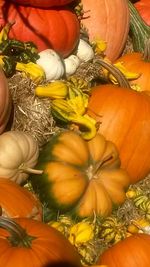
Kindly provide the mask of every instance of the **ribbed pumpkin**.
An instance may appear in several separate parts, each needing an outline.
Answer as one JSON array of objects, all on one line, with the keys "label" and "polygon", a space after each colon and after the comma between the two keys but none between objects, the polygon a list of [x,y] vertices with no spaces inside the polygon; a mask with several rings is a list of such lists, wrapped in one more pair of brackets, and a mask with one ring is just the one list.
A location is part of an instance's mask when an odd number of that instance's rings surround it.
[{"label": "ribbed pumpkin", "polygon": [[38,176],[34,175],[30,177],[34,189],[37,193],[42,202],[46,203],[52,209],[57,212],[72,212],[80,217],[92,216],[94,214],[105,216],[112,212],[112,205],[117,205],[123,203],[125,199],[125,190],[129,184],[129,177],[125,170],[120,169],[120,162],[118,153],[114,144],[106,139],[101,135],[99,134],[89,141],[85,141],[80,135],[72,131],[64,131],[58,135],[54,136],[41,152],[36,168],[43,169],[44,173]]},{"label": "ribbed pumpkin", "polygon": [[[9,179],[14,181],[19,184],[25,182],[31,172],[37,171],[32,168],[37,164],[39,153],[39,149],[38,144],[34,138],[29,134],[24,132],[18,131],[8,131],[0,135],[0,176],[4,177],[5,179]],[[36,172],[39,173],[39,171]]]},{"label": "ribbed pumpkin", "polygon": [[79,37],[79,30],[80,32],[79,22],[76,15],[72,11],[68,9],[62,9],[57,8],[49,9],[44,9],[29,7],[20,6],[12,4],[8,4],[5,11],[5,21],[15,21],[15,23],[11,29],[9,33],[9,37],[18,39],[22,41],[32,41],[37,45],[39,52],[48,48],[52,48],[61,55],[65,57],[71,53],[77,44]]},{"label": "ribbed pumpkin", "polygon": [[89,102],[88,107],[88,114],[94,118],[98,121],[102,123],[100,125],[99,132],[102,134],[108,139],[115,143],[118,149],[122,165],[128,172],[131,178],[132,183],[134,183],[148,175],[150,171],[150,163],[149,165],[150,151],[149,143],[150,135],[150,98],[146,94],[134,91],[134,90],[113,85],[101,85],[93,88]]},{"label": "ribbed pumpkin", "polygon": [[74,1],[75,0],[10,0],[13,2],[21,5],[25,5],[29,6],[38,7],[45,8],[50,7],[63,6],[68,4]]},{"label": "ribbed pumpkin", "polygon": [[1,68],[0,70],[0,135],[5,129],[7,124],[10,117],[12,104],[9,90],[7,80]]},{"label": "ribbed pumpkin", "polygon": [[107,42],[106,54],[109,59],[113,61],[117,59],[121,53],[125,45],[127,38],[129,30],[129,15],[128,2],[125,0],[82,0],[83,7],[84,13],[85,11],[84,18],[81,23],[87,28],[89,35],[91,41],[96,38],[102,39]]},{"label": "ribbed pumpkin", "polygon": [[109,267],[149,267],[150,263],[149,255],[150,247],[150,236],[147,234],[135,234],[119,242],[104,252],[100,258],[97,264],[105,264]]},{"label": "ribbed pumpkin", "polygon": [[7,179],[3,178],[0,177],[0,206],[2,209],[2,214],[3,216],[12,217],[25,217],[32,218],[38,220],[42,220],[42,206],[40,202],[36,196],[25,188],[18,185],[14,182]]},{"label": "ribbed pumpkin", "polygon": [[80,258],[77,252],[73,246],[60,232],[53,228],[41,222],[26,218],[18,218],[13,220],[8,218],[0,217],[0,267],[8,266],[9,267],[49,267],[57,267],[61,266],[72,267],[81,267]]}]

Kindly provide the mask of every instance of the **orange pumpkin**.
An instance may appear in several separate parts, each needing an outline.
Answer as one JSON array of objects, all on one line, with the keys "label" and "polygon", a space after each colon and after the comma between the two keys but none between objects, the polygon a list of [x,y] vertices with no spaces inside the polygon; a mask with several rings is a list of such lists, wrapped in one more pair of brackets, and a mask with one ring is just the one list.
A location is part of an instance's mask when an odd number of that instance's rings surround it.
[{"label": "orange pumpkin", "polygon": [[149,0],[139,0],[141,1],[137,1],[134,5],[140,14],[143,19],[147,24],[148,25],[150,26],[150,4]]},{"label": "orange pumpkin", "polygon": [[47,8],[59,6],[63,6],[68,4],[74,1],[75,0],[11,0],[11,1],[21,5],[31,6],[36,7]]},{"label": "orange pumpkin", "polygon": [[81,21],[83,25],[87,28],[89,35],[91,41],[96,38],[102,39],[107,42],[106,54],[109,59],[113,61],[117,59],[120,55],[125,45],[127,38],[129,30],[129,12],[128,5],[127,1],[123,0],[81,0],[83,7],[84,12],[85,12],[83,20]]},{"label": "orange pumpkin", "polygon": [[42,206],[40,202],[35,195],[26,189],[18,185],[14,182],[10,180],[4,178],[0,178],[0,206],[2,209],[2,214],[3,216],[12,217],[26,217],[35,219],[40,220],[42,220]]},{"label": "orange pumpkin", "polygon": [[97,264],[105,264],[109,266],[107,267],[117,267],[115,266],[124,267],[149,267],[150,265],[149,253],[150,247],[150,235],[146,234],[135,234],[119,242],[104,252],[100,258]]},{"label": "orange pumpkin", "polygon": [[9,37],[17,39],[24,42],[29,41],[34,42],[38,49],[40,51],[51,48],[58,52],[61,56],[65,57],[69,55],[73,51],[77,44],[79,39],[79,35],[80,31],[79,22],[76,15],[69,9],[65,8],[59,8],[43,9],[31,7],[27,6],[27,7],[19,5],[11,4],[7,3],[5,10],[5,18],[6,22],[16,21],[12,27],[9,32]]},{"label": "orange pumpkin", "polygon": [[80,217],[92,216],[94,214],[105,216],[111,213],[113,205],[118,205],[124,202],[125,198],[125,190],[129,184],[129,177],[125,170],[120,169],[120,162],[118,153],[114,144],[106,139],[101,135],[99,134],[89,141],[85,141],[80,135],[72,131],[65,131],[53,137],[41,152],[38,163],[36,167],[38,169],[43,169],[43,174],[38,176],[34,175],[30,177],[34,189],[37,193],[42,202],[47,203],[48,207],[57,213],[57,212],[62,213],[66,212],[73,213]]},{"label": "orange pumpkin", "polygon": [[139,52],[131,52],[133,53],[128,53],[120,57],[116,62],[122,62],[123,66],[125,66],[126,69],[131,72],[135,72],[135,73],[139,74],[139,78],[130,81],[130,84],[133,85],[137,85],[138,87],[137,89],[140,91],[150,91],[150,74],[149,76],[150,70],[150,58],[148,58],[150,55],[149,56]]},{"label": "orange pumpkin", "polygon": [[4,267],[5,266],[10,267],[14,266],[15,267],[42,267],[55,266],[81,267],[80,258],[78,254],[73,246],[60,232],[53,228],[41,222],[26,218],[19,218],[12,220],[7,218],[1,217],[0,220],[0,267]]},{"label": "orange pumpkin", "polygon": [[105,136],[106,138],[115,143],[118,149],[121,161],[122,167],[126,169],[130,176],[132,184],[148,175],[150,171],[150,163],[149,165],[150,151],[149,143],[150,137],[150,98],[146,94],[134,91],[134,90],[113,85],[109,84],[107,85],[101,85],[93,88],[89,102],[88,107],[88,114],[94,118],[101,123],[99,128],[99,132]]}]

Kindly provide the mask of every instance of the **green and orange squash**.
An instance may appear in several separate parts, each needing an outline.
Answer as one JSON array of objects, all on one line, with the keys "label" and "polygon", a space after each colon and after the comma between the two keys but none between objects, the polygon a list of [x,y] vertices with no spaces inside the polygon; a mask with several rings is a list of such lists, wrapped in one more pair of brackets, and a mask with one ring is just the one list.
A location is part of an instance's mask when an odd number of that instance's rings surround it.
[{"label": "green and orange squash", "polygon": [[33,188],[43,203],[46,203],[48,207],[54,211],[61,213],[68,212],[81,218],[94,215],[95,214],[102,216],[106,216],[111,213],[113,206],[117,206],[124,202],[125,198],[125,191],[131,182],[129,176],[125,170],[120,168],[120,162],[119,155],[115,146],[112,142],[106,140],[103,136],[99,134],[89,141],[85,141],[80,135],[73,131],[64,131],[59,134],[54,136],[46,145],[41,152],[38,163],[36,167],[38,169],[43,169],[43,175],[33,175],[30,177]]}]

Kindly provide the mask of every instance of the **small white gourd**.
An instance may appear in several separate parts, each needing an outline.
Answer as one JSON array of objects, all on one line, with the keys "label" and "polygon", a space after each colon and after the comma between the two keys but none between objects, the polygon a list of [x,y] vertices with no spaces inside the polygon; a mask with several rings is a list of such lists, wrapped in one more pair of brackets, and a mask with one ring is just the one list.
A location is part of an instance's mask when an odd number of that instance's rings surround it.
[{"label": "small white gourd", "polygon": [[92,47],[87,42],[82,39],[80,39],[79,42],[77,49],[76,55],[77,55],[80,60],[86,62],[92,60],[94,57],[94,52]]},{"label": "small white gourd", "polygon": [[80,64],[80,59],[75,55],[70,55],[70,56],[64,59],[65,71],[66,75],[71,75],[75,73]]},{"label": "small white gourd", "polygon": [[59,79],[64,75],[65,69],[63,61],[61,58],[54,50],[50,49],[48,49],[41,51],[39,54],[40,58],[35,62],[43,68],[45,72],[47,82],[48,81],[55,80]]}]

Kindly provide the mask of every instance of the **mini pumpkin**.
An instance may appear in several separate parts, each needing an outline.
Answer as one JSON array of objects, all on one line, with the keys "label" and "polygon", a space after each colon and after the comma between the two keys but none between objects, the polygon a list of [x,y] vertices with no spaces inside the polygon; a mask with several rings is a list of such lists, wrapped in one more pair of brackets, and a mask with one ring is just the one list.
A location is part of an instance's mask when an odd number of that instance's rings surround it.
[{"label": "mini pumpkin", "polygon": [[150,170],[150,166],[149,162],[150,154],[149,142],[150,136],[150,100],[149,96],[143,93],[135,91],[129,88],[121,87],[110,84],[105,85],[100,85],[92,88],[91,95],[88,106],[88,114],[98,122],[100,123],[99,132],[105,136],[106,138],[115,143],[119,152],[120,157],[121,161],[121,166],[126,169],[130,176],[131,182],[134,183],[144,178],[149,174]]},{"label": "mini pumpkin", "polygon": [[6,179],[0,177],[0,206],[2,210],[1,215],[7,217],[15,217],[13,218],[20,217],[26,217],[38,220],[42,220],[42,206],[40,202],[36,196],[31,192],[25,188],[20,186],[14,182],[10,180]]},{"label": "mini pumpkin", "polygon": [[34,175],[30,176],[31,181],[34,189],[38,194],[42,202],[46,203],[52,209],[57,212],[71,212],[80,217],[92,216],[95,212],[98,215],[105,216],[111,213],[113,204],[116,205],[123,203],[125,199],[125,190],[128,186],[130,181],[129,177],[125,170],[120,169],[120,162],[117,150],[113,143],[105,139],[102,135],[98,134],[92,139],[89,141],[85,141],[78,133],[71,131],[65,131],[53,137],[41,152],[36,168],[43,169],[43,174],[38,176]]},{"label": "mini pumpkin", "polygon": [[21,218],[11,219],[0,217],[0,267],[8,266],[23,267],[28,267],[26,266],[34,267],[63,266],[77,267],[81,267],[80,258],[78,254],[73,246],[60,232],[50,226],[38,221],[27,218]]},{"label": "mini pumpkin", "polygon": [[8,3],[5,10],[5,21],[8,22],[15,21],[15,23],[12,27],[9,32],[9,38],[14,38],[24,42],[29,41],[34,42],[37,47],[39,52],[40,52],[46,49],[53,49],[63,57],[67,57],[75,48],[79,40],[80,28],[78,19],[75,13],[73,13],[70,9],[66,8],[55,8],[43,9],[31,7],[27,7]]},{"label": "mini pumpkin", "polygon": [[19,131],[8,131],[0,135],[0,176],[14,181],[19,184],[23,183],[28,177],[30,172],[35,172],[37,171],[32,168],[36,165],[38,159],[39,153],[39,149],[37,141],[29,134]]},{"label": "mini pumpkin", "polygon": [[7,80],[4,73],[2,69],[0,69],[0,135],[5,129],[7,124],[10,117],[12,104],[11,102],[11,98],[8,86]]}]

